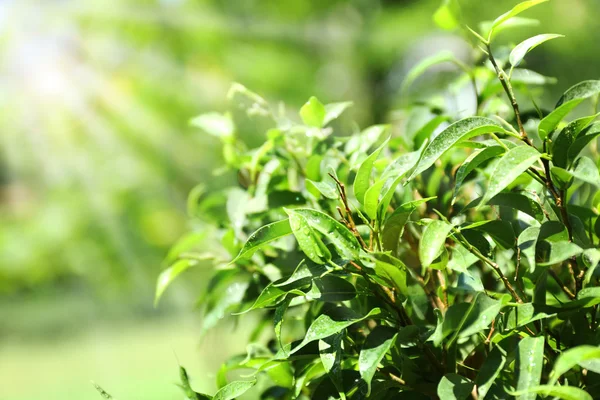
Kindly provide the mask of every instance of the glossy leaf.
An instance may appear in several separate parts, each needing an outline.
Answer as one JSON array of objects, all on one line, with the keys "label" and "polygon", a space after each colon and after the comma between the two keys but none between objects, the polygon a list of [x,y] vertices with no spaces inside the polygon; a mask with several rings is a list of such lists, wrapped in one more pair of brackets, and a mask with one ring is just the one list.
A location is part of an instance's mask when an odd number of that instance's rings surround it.
[{"label": "glossy leaf", "polygon": [[[503,347],[504,342],[495,344],[484,362],[477,375],[475,382],[477,386],[477,393],[480,399],[485,399],[487,394],[506,364],[508,353]],[[506,341],[509,339],[503,339]]]},{"label": "glossy leaf", "polygon": [[543,141],[550,134],[553,132],[564,117],[585,99],[600,93],[600,80],[587,80],[589,81],[584,81],[568,89],[559,100],[554,110],[539,122],[538,130],[539,136]]},{"label": "glossy leaf", "polygon": [[309,126],[312,127],[320,128],[324,125],[327,111],[325,107],[317,98],[313,96],[304,104],[300,110],[300,115],[304,123]]},{"label": "glossy leaf", "polygon": [[399,207],[389,216],[385,222],[382,234],[382,239],[385,250],[391,250],[393,255],[397,249],[400,237],[406,223],[409,219],[412,213],[422,204],[433,199],[435,197],[432,197],[404,203]]},{"label": "glossy leaf", "polygon": [[523,173],[539,159],[541,155],[535,148],[528,146],[518,146],[505,153],[496,165],[491,175],[487,190],[478,206],[480,207],[488,202],[492,198],[514,181],[517,177]]},{"label": "glossy leaf", "polygon": [[519,342],[518,346],[517,363],[515,368],[517,372],[516,392],[524,393],[517,398],[520,400],[536,400],[536,394],[528,391],[535,387],[539,386],[543,367],[544,347],[544,337],[525,337]]},{"label": "glossy leaf", "polygon": [[564,35],[554,34],[541,34],[527,39],[517,45],[511,52],[509,58],[510,63],[514,67],[518,66],[525,56],[525,55],[536,47],[545,42],[553,39],[558,38],[564,37]]},{"label": "glossy leaf", "polygon": [[437,388],[437,394],[440,399],[457,400],[463,400],[469,398],[474,385],[474,383],[467,378],[457,374],[451,373],[443,376]]},{"label": "glossy leaf", "polygon": [[583,249],[574,243],[566,241],[549,242],[545,241],[538,245],[538,252],[544,251],[544,259],[542,262],[538,262],[538,265],[545,266],[556,264],[582,253]]},{"label": "glossy leaf", "polygon": [[343,278],[330,274],[321,277],[313,279],[313,285],[310,292],[308,293],[308,297],[314,299],[326,302],[338,302],[351,300],[356,297],[356,290],[353,284]]},{"label": "glossy leaf", "polygon": [[569,150],[582,130],[583,130],[598,116],[596,115],[577,119],[571,122],[553,139],[554,141],[552,148],[552,160],[554,165],[559,167],[566,168],[569,164]]},{"label": "glossy leaf", "polygon": [[343,331],[339,333],[323,339],[319,340],[319,356],[325,370],[329,376],[337,390],[341,400],[346,400],[344,388],[342,382],[342,368],[341,364],[342,358],[342,343],[344,336]]},{"label": "glossy leaf", "polygon": [[367,385],[366,395],[369,396],[371,392],[371,381],[377,369],[378,365],[388,352],[393,345],[398,334],[398,330],[390,327],[382,326],[377,326],[367,337],[360,352],[358,360],[358,366],[361,378]]},{"label": "glossy leaf", "polygon": [[407,279],[407,268],[401,260],[387,254],[383,254],[376,254],[375,265],[375,274],[386,281],[387,285],[396,289],[400,300],[404,300],[408,296]]},{"label": "glossy leaf", "polygon": [[291,298],[286,298],[283,302],[279,304],[275,310],[273,320],[275,337],[280,351],[283,351],[284,349],[281,336],[282,336],[282,330],[285,314],[290,304]]},{"label": "glossy leaf", "polygon": [[454,193],[456,194],[464,181],[468,175],[485,162],[502,154],[505,152],[504,148],[500,146],[490,146],[474,152],[463,162],[457,171],[455,177],[455,182]]},{"label": "glossy leaf", "polygon": [[372,153],[366,158],[360,166],[358,170],[353,184],[353,188],[356,199],[362,204],[364,204],[365,196],[368,189],[371,185],[371,175],[374,164],[382,150],[387,146],[389,139],[388,138]]},{"label": "glossy leaf", "polygon": [[357,257],[360,251],[360,246],[357,239],[351,231],[339,222],[328,215],[316,210],[305,208],[298,208],[293,210],[293,213],[304,218],[311,227],[326,237],[331,242],[338,252],[340,256],[350,260]]},{"label": "glossy leaf", "polygon": [[453,227],[444,221],[437,220],[433,220],[430,224],[425,227],[419,246],[419,258],[423,267],[429,267],[435,259],[441,255],[446,239]]},{"label": "glossy leaf", "polygon": [[411,180],[416,176],[430,167],[440,157],[447,151],[455,146],[456,144],[474,137],[488,133],[505,131],[496,122],[490,119],[482,117],[470,117],[461,120],[449,126],[433,139],[424,150],[421,158],[408,179]]},{"label": "glossy leaf", "polygon": [[593,123],[589,128],[582,131],[580,135],[578,135],[573,144],[569,147],[567,157],[567,164],[571,165],[573,162],[585,147],[600,135],[600,123]]},{"label": "glossy leaf", "polygon": [[258,382],[255,380],[248,381],[234,381],[223,387],[214,395],[213,400],[232,400],[242,395],[254,386]]},{"label": "glossy leaf", "polygon": [[290,225],[290,221],[286,219],[263,226],[250,235],[240,252],[231,262],[231,264],[243,258],[250,257],[253,253],[272,241],[279,239],[292,233],[292,230]]},{"label": "glossy leaf", "polygon": [[307,257],[314,262],[318,264],[323,264],[331,259],[331,254],[317,233],[313,229],[305,217],[294,210],[285,209],[289,217],[289,222],[292,231],[297,241],[299,246]]},{"label": "glossy leaf", "polygon": [[354,324],[362,321],[368,318],[372,318],[381,314],[381,310],[379,308],[375,308],[365,315],[359,315],[350,309],[343,307],[336,308],[336,315],[332,316],[325,314],[319,315],[313,322],[308,329],[302,341],[297,347],[292,350],[290,354],[296,353],[307,344],[313,341],[326,338],[333,335]]}]

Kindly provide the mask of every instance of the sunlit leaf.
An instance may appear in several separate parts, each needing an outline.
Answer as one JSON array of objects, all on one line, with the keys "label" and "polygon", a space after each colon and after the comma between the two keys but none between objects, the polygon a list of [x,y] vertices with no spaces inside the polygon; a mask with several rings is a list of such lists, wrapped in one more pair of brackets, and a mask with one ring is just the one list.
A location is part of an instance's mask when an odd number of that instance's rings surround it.
[{"label": "sunlit leaf", "polygon": [[305,124],[311,127],[315,127],[320,128],[325,124],[325,120],[327,112],[325,107],[317,98],[313,96],[304,104],[300,110],[300,115],[302,119]]},{"label": "sunlit leaf", "polygon": [[470,117],[461,120],[451,125],[443,131],[431,141],[425,149],[420,160],[408,179],[411,180],[416,176],[430,167],[440,157],[447,151],[452,148],[458,143],[483,134],[495,132],[503,132],[503,129],[494,121],[490,119],[482,117]]},{"label": "sunlit leaf", "polygon": [[488,187],[482,199],[478,205],[479,207],[485,204],[492,198],[514,181],[519,175],[523,173],[539,159],[541,155],[535,148],[528,146],[517,146],[504,154],[496,165],[491,175]]},{"label": "sunlit leaf", "polygon": [[454,192],[456,194],[461,186],[466,177],[483,163],[504,153],[505,151],[503,147],[499,146],[490,146],[474,152],[464,161],[456,172]]},{"label": "sunlit leaf", "polygon": [[542,374],[544,353],[544,346],[545,340],[543,336],[538,337],[526,337],[521,340],[518,345],[517,363],[515,368],[517,373],[516,391],[522,393],[519,398],[521,400],[535,400],[537,395],[533,392],[528,392],[533,388],[539,386]]},{"label": "sunlit leaf", "polygon": [[550,376],[549,385],[554,385],[560,377],[574,367],[578,365],[596,373],[600,373],[600,347],[588,345],[581,345],[567,350],[560,354],[557,358]]},{"label": "sunlit leaf", "polygon": [[451,373],[443,376],[437,388],[437,394],[440,399],[457,400],[463,400],[469,397],[474,386],[474,383],[467,378],[457,374]]},{"label": "sunlit leaf", "polygon": [[542,34],[529,38],[522,42],[517,45],[511,52],[509,58],[510,63],[514,67],[518,66],[525,56],[525,55],[536,47],[545,42],[553,39],[558,38],[564,37],[564,35],[554,34]]},{"label": "sunlit leaf", "polygon": [[221,138],[228,138],[233,136],[234,130],[234,125],[230,116],[214,112],[204,114],[200,115],[190,120],[190,124],[201,129],[208,134]]},{"label": "sunlit leaf", "polygon": [[399,242],[399,239],[406,223],[414,211],[422,204],[434,198],[435,197],[429,197],[431,198],[422,199],[403,204],[396,209],[387,219],[384,226],[382,234],[382,239],[385,250],[390,250],[394,255]]},{"label": "sunlit leaf", "polygon": [[263,226],[251,234],[239,253],[231,262],[231,264],[243,258],[248,257],[256,251],[272,241],[279,239],[292,233],[292,230],[290,226],[290,221],[286,219]]},{"label": "sunlit leaf", "polygon": [[330,122],[336,119],[347,109],[353,105],[353,102],[340,102],[336,103],[332,103],[325,105],[325,116],[323,120],[323,125],[327,125]]},{"label": "sunlit leaf", "polygon": [[575,85],[566,91],[559,100],[554,110],[540,121],[538,128],[539,137],[543,140],[555,130],[564,117],[585,99],[600,93],[600,80],[588,80]]},{"label": "sunlit leaf", "polygon": [[213,400],[232,400],[242,395],[254,386],[258,382],[255,380],[248,381],[234,381],[223,387],[214,395]]},{"label": "sunlit leaf", "polygon": [[314,262],[318,264],[323,264],[331,259],[331,254],[317,233],[302,214],[300,214],[295,210],[285,209],[285,210],[289,217],[289,223],[292,231],[297,241],[299,246],[307,257]]},{"label": "sunlit leaf", "polygon": [[423,267],[429,267],[434,260],[442,253],[446,238],[452,229],[452,226],[445,222],[439,220],[435,220],[425,227],[419,246],[419,258]]},{"label": "sunlit leaf", "polygon": [[514,392],[509,392],[512,396],[516,396],[520,399],[535,399],[538,393],[544,397],[549,396],[556,398],[566,400],[593,400],[592,396],[585,391],[579,388],[570,386],[562,386],[542,385],[540,386],[536,386],[522,391],[518,390]]},{"label": "sunlit leaf", "polygon": [[372,153],[366,158],[360,166],[358,170],[353,184],[353,188],[356,199],[363,205],[365,200],[365,195],[368,189],[371,185],[371,175],[374,163],[377,159],[382,150],[387,146],[389,139],[388,138]]},{"label": "sunlit leaf", "polygon": [[531,0],[525,1],[520,3],[515,6],[509,11],[496,18],[493,22],[490,31],[495,29],[506,22],[510,19],[516,16],[530,8],[539,4],[540,4],[545,2],[549,0]]}]

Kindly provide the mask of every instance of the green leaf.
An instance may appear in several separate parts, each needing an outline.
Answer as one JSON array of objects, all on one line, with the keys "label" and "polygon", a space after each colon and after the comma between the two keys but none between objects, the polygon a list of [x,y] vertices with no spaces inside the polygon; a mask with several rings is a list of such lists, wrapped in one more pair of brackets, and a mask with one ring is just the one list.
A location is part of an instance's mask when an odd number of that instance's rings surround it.
[{"label": "green leaf", "polygon": [[361,378],[367,385],[367,390],[366,395],[369,396],[371,392],[371,381],[377,369],[378,365],[388,352],[393,345],[398,334],[398,330],[393,328],[379,325],[373,329],[366,339],[360,352],[358,362],[358,366]]},{"label": "green leaf", "polygon": [[600,93],[600,80],[587,80],[589,81],[584,81],[568,89],[559,100],[554,110],[540,121],[538,128],[539,137],[543,140],[551,134],[566,115],[585,99],[597,94]]},{"label": "green leaf", "polygon": [[541,34],[527,39],[517,45],[511,52],[509,58],[510,63],[514,67],[518,66],[525,56],[525,55],[536,47],[545,42],[553,39],[558,38],[564,37],[564,35],[556,34]]},{"label": "green leaf", "polygon": [[496,195],[488,201],[488,205],[493,206],[497,206],[508,207],[522,212],[532,217],[541,222],[545,218],[541,205],[535,200],[525,194],[510,192],[503,192]]},{"label": "green leaf", "polygon": [[366,192],[364,198],[364,205],[365,211],[369,217],[373,220],[377,219],[378,212],[379,198],[381,194],[383,186],[387,183],[387,178],[383,178],[374,183]]},{"label": "green leaf", "polygon": [[326,179],[322,180],[324,181],[316,182],[306,178],[307,189],[309,189],[311,185],[322,195],[326,198],[335,200],[339,198],[339,194],[336,183],[331,179]]},{"label": "green leaf", "polygon": [[402,261],[386,253],[375,253],[375,274],[379,277],[385,280],[388,285],[396,289],[400,300],[403,301],[408,296],[407,279],[407,267]]},{"label": "green leaf", "polygon": [[572,185],[574,178],[573,174],[567,170],[563,168],[552,166],[550,169],[551,177],[552,181],[556,187],[560,190],[566,190]]},{"label": "green leaf", "polygon": [[339,222],[328,215],[316,210],[305,208],[296,208],[292,212],[303,217],[311,227],[319,232],[326,237],[331,242],[338,252],[340,256],[350,260],[356,258],[359,254],[361,249],[357,239],[351,231]]},{"label": "green leaf", "polygon": [[424,150],[422,156],[414,170],[407,180],[411,180],[434,164],[437,159],[458,143],[486,133],[499,132],[505,131],[496,122],[490,119],[482,117],[469,117],[454,123],[448,127],[432,140]]},{"label": "green leaf", "polygon": [[480,23],[480,29],[483,34],[483,36],[493,38],[503,31],[514,28],[527,27],[534,27],[539,25],[540,21],[536,19],[517,17],[510,18],[500,25],[496,27],[491,35],[490,34],[493,25],[493,21],[484,21]]},{"label": "green leaf", "polygon": [[447,31],[451,31],[457,28],[460,24],[460,9],[456,0],[444,0],[442,4],[435,12],[433,16],[433,19],[437,26]]},{"label": "green leaf", "polygon": [[444,122],[448,121],[450,118],[447,116],[442,115],[438,115],[429,120],[426,124],[421,127],[413,136],[413,148],[416,149],[420,148],[431,136],[438,126]]},{"label": "green leaf", "polygon": [[577,245],[568,241],[560,241],[552,242],[544,241],[538,244],[538,252],[544,253],[543,262],[538,262],[538,265],[543,266],[547,266],[559,263],[582,253],[584,251]]},{"label": "green leaf", "polygon": [[313,285],[310,292],[308,293],[308,297],[325,302],[338,302],[351,300],[355,298],[357,293],[353,284],[343,278],[330,274],[313,280]]},{"label": "green leaf", "polygon": [[399,240],[405,225],[411,215],[417,208],[419,206],[430,200],[436,198],[434,197],[427,198],[413,201],[403,204],[399,207],[389,216],[385,222],[382,233],[382,239],[384,247],[384,250],[388,250],[395,254],[399,243]]},{"label": "green leaf", "polygon": [[214,112],[210,112],[198,116],[190,120],[190,124],[201,129],[210,135],[222,138],[231,138],[234,133],[234,125],[230,116]]},{"label": "green leaf", "polygon": [[279,281],[274,283],[275,286],[280,287],[286,287],[292,284],[309,284],[313,278],[318,277],[324,274],[328,270],[325,266],[311,262],[306,260],[302,260],[296,268],[290,277],[283,281]]},{"label": "green leaf", "polygon": [[389,137],[372,153],[366,158],[360,166],[358,170],[353,184],[353,188],[356,199],[363,205],[365,200],[365,195],[368,189],[371,185],[370,179],[374,163],[377,159],[382,150],[388,145]]},{"label": "green leaf", "polygon": [[494,345],[493,348],[488,355],[480,369],[475,381],[479,398],[483,400],[489,391],[507,362],[508,353],[504,348],[510,339],[510,337]]},{"label": "green leaf", "polygon": [[320,340],[318,344],[319,348],[319,356],[325,370],[331,379],[339,394],[341,400],[345,400],[346,398],[344,389],[342,383],[342,369],[341,365],[342,357],[342,341],[344,337],[342,330],[342,332]]},{"label": "green leaf", "polygon": [[519,398],[521,400],[536,400],[536,394],[528,391],[532,388],[539,386],[543,367],[544,337],[525,337],[519,342],[518,346],[517,363],[515,368],[518,372],[517,377],[516,391],[522,393]]},{"label": "green leaf", "polygon": [[594,123],[588,128],[581,132],[581,133],[575,140],[568,150],[567,161],[567,165],[571,165],[576,158],[583,149],[591,142],[600,135],[600,123]]},{"label": "green leaf", "polygon": [[287,219],[268,224],[260,228],[250,235],[240,252],[229,264],[233,263],[243,258],[249,257],[256,251],[272,241],[279,239],[292,233],[292,230],[290,226],[290,221]]},{"label": "green leaf", "polygon": [[344,102],[332,103],[325,105],[325,116],[323,120],[323,126],[327,125],[330,122],[336,119],[349,107],[353,106],[353,102],[347,101],[349,102]]},{"label": "green leaf", "polygon": [[437,394],[440,399],[457,400],[463,400],[469,397],[474,386],[474,383],[467,378],[457,374],[451,373],[443,376],[437,388]]},{"label": "green leaf", "polygon": [[525,1],[518,4],[509,11],[496,18],[492,24],[490,31],[492,31],[510,19],[516,16],[530,8],[539,4],[540,4],[545,2],[549,0],[528,0],[530,1]]},{"label": "green leaf", "polygon": [[511,309],[508,315],[506,322],[506,329],[515,329],[528,324],[534,321],[550,317],[556,314],[548,314],[544,312],[537,310],[535,305],[531,303],[527,303],[523,304],[519,304]]},{"label": "green leaf", "polygon": [[453,62],[455,58],[451,51],[443,51],[433,55],[426,58],[411,68],[411,69],[407,74],[402,84],[401,91],[402,93],[406,94],[408,90],[415,80],[426,72],[430,68],[435,65],[446,62]]},{"label": "green leaf", "polygon": [[362,316],[357,314],[352,310],[342,306],[335,309],[335,314],[331,316],[327,314],[321,314],[314,320],[308,329],[304,338],[300,344],[289,353],[291,354],[295,353],[309,343],[316,340],[323,339],[338,333],[344,329],[354,324],[362,321],[368,318],[372,318],[381,314],[381,310],[379,308],[375,308],[365,315]]},{"label": "green leaf", "polygon": [[568,156],[570,148],[582,130],[584,130],[598,115],[598,114],[591,116],[577,119],[569,123],[565,128],[561,130],[560,134],[553,138],[554,142],[552,148],[552,161],[554,165],[565,169],[569,164],[569,156]]},{"label": "green leaf", "polygon": [[515,180],[520,175],[523,173],[539,159],[541,155],[535,148],[528,146],[518,146],[511,149],[502,156],[496,165],[491,175],[487,190],[478,206],[478,208],[485,204]]},{"label": "green leaf", "polygon": [[470,309],[469,313],[465,315],[460,330],[458,338],[467,337],[480,332],[489,326],[499,313],[502,308],[510,298],[508,295],[501,298],[501,300],[496,300],[489,297],[483,293],[479,293],[474,301],[474,306]]},{"label": "green leaf", "polygon": [[245,310],[234,314],[235,315],[240,315],[256,309],[268,307],[273,306],[281,300],[285,296],[289,293],[292,293],[301,296],[305,294],[299,290],[292,288],[285,290],[281,289],[273,284],[274,283],[269,283],[262,291],[259,295],[254,302],[251,307]]},{"label": "green leaf", "polygon": [[545,397],[548,396],[565,400],[593,400],[592,396],[585,391],[579,388],[568,386],[560,386],[542,385],[540,386],[535,386],[523,391],[509,392],[512,396],[516,396],[522,399],[535,399],[537,394],[539,394]]},{"label": "green leaf", "polygon": [[530,272],[534,272],[536,264],[535,259],[536,245],[538,237],[540,232],[540,228],[536,227],[529,227],[522,231],[518,238],[517,243],[522,255],[524,255],[528,263]]},{"label": "green leaf", "polygon": [[593,160],[587,157],[582,156],[575,162],[572,173],[574,177],[583,181],[591,184],[597,187],[600,187],[600,174],[596,165]]},{"label": "green leaf", "polygon": [[559,378],[574,367],[578,365],[582,366],[582,368],[587,368],[587,366],[591,366],[590,370],[596,373],[600,373],[600,347],[588,345],[582,345],[568,349],[561,354],[556,360],[552,371],[550,375],[549,385],[555,385]]},{"label": "green leaf", "polygon": [[447,235],[449,234],[453,227],[444,221],[437,220],[433,220],[430,224],[426,226],[422,234],[421,240],[419,244],[419,258],[423,267],[425,268],[430,266],[435,259],[440,256],[443,250]]},{"label": "green leaf", "polygon": [[[155,308],[157,306],[164,292],[173,280],[174,280],[182,273],[191,267],[198,264],[197,260],[184,259],[180,259],[168,268],[162,271],[158,277],[156,286],[154,304]],[[212,258],[212,256],[207,256],[206,260]]]},{"label": "green leaf", "polygon": [[584,285],[588,285],[591,281],[591,280],[594,275],[596,269],[597,269],[600,262],[600,250],[596,249],[586,249],[583,253],[582,260],[588,268],[585,274],[584,281],[583,280]]},{"label": "green leaf", "polygon": [[[185,368],[180,365],[180,374],[181,386],[187,398],[191,400],[209,400],[214,397],[204,394],[195,392],[192,388],[189,381],[189,377]],[[107,399],[112,399],[111,395],[108,395]]]},{"label": "green leaf", "polygon": [[297,241],[299,246],[307,257],[314,262],[318,264],[323,264],[331,260],[331,254],[317,233],[313,229],[305,217],[301,214],[297,212],[297,209],[293,210],[283,208],[289,216],[289,222],[292,231]]},{"label": "green leaf", "polygon": [[242,395],[250,389],[257,383],[256,379],[249,381],[234,381],[223,387],[218,391],[213,398],[213,400],[232,400]]},{"label": "green leaf", "polygon": [[455,196],[466,177],[483,163],[504,153],[505,149],[500,146],[490,146],[474,152],[463,162],[457,171],[455,177],[454,196]]},{"label": "green leaf", "polygon": [[285,351],[284,348],[281,337],[282,333],[282,328],[284,320],[285,314],[291,302],[291,298],[288,297],[281,303],[276,307],[274,315],[273,320],[275,336],[279,347],[279,351]]},{"label": "green leaf", "polygon": [[320,128],[324,125],[326,117],[326,108],[317,98],[313,96],[301,107],[300,111],[300,115],[304,123],[308,126],[313,127]]}]

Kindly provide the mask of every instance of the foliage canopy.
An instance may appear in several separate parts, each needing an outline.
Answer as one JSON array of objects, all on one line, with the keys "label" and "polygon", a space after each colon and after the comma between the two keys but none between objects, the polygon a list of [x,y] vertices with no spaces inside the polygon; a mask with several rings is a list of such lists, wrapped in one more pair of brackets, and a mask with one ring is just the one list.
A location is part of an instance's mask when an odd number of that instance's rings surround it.
[{"label": "foliage canopy", "polygon": [[[211,258],[216,266],[202,300],[206,330],[225,315],[252,313],[260,319],[249,338],[247,353],[232,358],[220,368],[217,378],[219,390],[214,396],[194,392],[186,372],[181,368],[182,387],[189,399],[233,399],[258,386],[261,399],[388,399],[537,398],[590,399],[600,397],[600,356],[598,323],[600,242],[598,151],[595,140],[600,133],[600,123],[596,122],[600,81],[585,81],[567,90],[552,110],[541,110],[534,101],[541,87],[553,80],[522,67],[533,48],[561,35],[540,34],[511,48],[492,47],[501,31],[521,26],[521,13],[545,0],[524,1],[492,22],[482,23],[479,31],[460,25],[459,9],[454,0],[446,0],[433,18],[442,28],[458,30],[475,43],[476,60],[470,65],[445,52],[425,60],[408,74],[405,86],[405,125],[400,136],[388,125],[377,125],[347,134],[337,119],[352,103],[323,104],[313,96],[299,111],[301,123],[282,109],[272,109],[266,101],[237,83],[230,91],[231,111],[224,114],[212,113],[199,116],[191,122],[222,141],[226,169],[237,171],[240,185],[215,194],[194,190],[189,201],[190,213],[201,222],[200,229],[219,233],[220,247],[207,253],[193,250],[204,237],[193,232],[176,245],[157,283],[157,301],[171,281],[190,267],[203,265]],[[411,84],[438,62],[453,62],[461,71],[445,92],[424,98],[410,91]],[[235,127],[242,121],[267,134],[264,142],[253,149]],[[592,99],[592,111],[580,106],[578,118],[566,123],[565,118],[587,99]],[[460,110],[447,106],[450,95],[461,100]]]}]

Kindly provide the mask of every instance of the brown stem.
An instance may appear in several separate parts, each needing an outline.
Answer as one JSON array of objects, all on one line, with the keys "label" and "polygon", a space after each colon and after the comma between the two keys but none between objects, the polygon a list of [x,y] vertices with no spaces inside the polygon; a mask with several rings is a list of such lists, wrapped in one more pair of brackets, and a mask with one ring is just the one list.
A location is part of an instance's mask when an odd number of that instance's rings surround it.
[{"label": "brown stem", "polygon": [[550,275],[556,282],[565,294],[573,301],[576,297],[570,290],[561,280],[558,276],[555,271],[550,268],[549,269],[549,273]]},{"label": "brown stem", "polygon": [[[346,212],[347,220],[347,224],[349,228],[357,238],[364,250],[365,249],[369,248],[364,241],[358,230],[352,216],[352,213],[349,206],[345,189],[345,185],[336,178],[333,174],[329,173],[329,176],[336,182],[341,199]],[[338,209],[341,216],[341,210]]]}]

